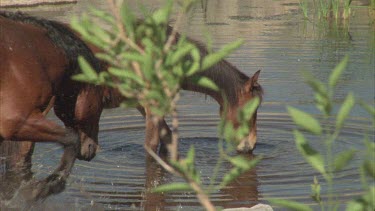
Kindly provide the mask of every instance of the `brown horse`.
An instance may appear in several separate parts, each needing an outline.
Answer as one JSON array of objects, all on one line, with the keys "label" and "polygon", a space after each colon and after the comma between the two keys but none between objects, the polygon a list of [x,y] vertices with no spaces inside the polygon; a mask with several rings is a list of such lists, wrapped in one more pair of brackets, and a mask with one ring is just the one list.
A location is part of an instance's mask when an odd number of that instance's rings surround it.
[{"label": "brown horse", "polygon": [[[182,89],[206,94],[210,96],[217,101],[220,106],[220,114],[225,116],[226,121],[233,122],[234,128],[238,128],[239,124],[237,118],[238,110],[251,100],[257,97],[262,101],[263,95],[263,89],[258,82],[260,70],[254,73],[252,77],[249,77],[233,65],[226,60],[222,60],[212,67],[189,78],[186,78],[181,87]],[[155,132],[146,133],[145,145],[149,147],[156,152],[161,140],[160,150],[165,153],[167,149],[166,145],[171,142],[171,131],[164,119],[156,125],[147,116],[145,110],[140,105],[137,108],[146,119],[146,129],[155,130]],[[248,123],[251,129],[247,137],[238,144],[237,151],[243,153],[250,153],[255,149],[257,137],[257,127],[256,123],[257,117],[257,109]],[[107,89],[105,93],[105,108],[111,108],[118,107],[122,101],[127,99],[122,97],[118,91],[111,89]],[[193,83],[193,78],[197,76],[204,76],[212,80],[219,87],[219,91],[214,91],[210,89],[199,86]],[[207,56],[208,51],[203,44],[195,40],[188,39],[198,47],[201,57]],[[148,134],[159,134],[158,137],[147,137]],[[95,54],[101,50],[96,48],[92,48]],[[172,31],[172,27],[169,27],[167,32],[169,35]],[[181,36],[177,34],[175,44]],[[227,106],[223,106],[226,104],[227,99]]]},{"label": "brown horse", "polygon": [[[30,192],[27,196],[33,199],[43,198],[53,193],[61,192],[65,186],[65,181],[69,174],[76,158],[90,160],[94,157],[97,147],[98,124],[102,108],[102,88],[91,85],[81,83],[71,80],[71,76],[80,71],[77,60],[78,55],[83,55],[95,69],[100,70],[100,63],[95,57],[90,49],[68,28],[57,22],[32,17],[19,13],[0,12],[0,137],[0,145],[3,140],[41,142],[55,142],[61,144],[65,149],[59,167],[46,179],[30,186]],[[65,124],[65,128],[50,120],[46,119],[43,113],[53,96],[55,96],[54,109],[56,114]]]},{"label": "brown horse", "polygon": [[[220,106],[220,115],[227,115],[222,117],[234,124],[234,128],[238,128],[239,124],[237,118],[238,110],[244,106],[248,102],[256,97],[262,100],[263,90],[258,81],[260,70],[254,73],[252,77],[249,77],[240,71],[234,66],[226,60],[222,60],[210,68],[197,74],[203,76],[210,78],[218,86],[220,91],[218,92],[196,85],[189,80],[189,77],[182,85],[183,89],[207,94],[217,101]],[[257,109],[249,121],[250,132],[245,139],[241,141],[237,147],[237,151],[244,153],[252,152],[255,148],[257,136],[257,127],[256,123],[257,117]],[[201,57],[207,55],[208,53],[204,45],[198,42],[190,40],[196,44],[200,51]],[[227,106],[224,106],[226,102],[227,100]],[[224,96],[221,94],[224,93]]]},{"label": "brown horse", "polygon": [[[64,182],[70,172],[76,155],[81,159],[90,160],[95,154],[97,145],[98,125],[100,115],[103,107],[118,107],[121,101],[125,100],[116,90],[79,83],[71,80],[71,76],[79,72],[77,61],[77,55],[83,55],[97,71],[102,69],[100,62],[93,56],[99,49],[86,44],[67,27],[61,23],[32,17],[19,13],[8,13],[0,12],[0,62],[0,106],[1,110],[0,123],[0,141],[6,139],[17,141],[46,141],[59,143],[63,145],[65,149],[60,165],[53,174],[44,181],[46,189],[39,188],[35,194],[35,198],[47,196],[49,192],[59,192],[61,188],[54,188],[57,178],[61,178]],[[225,118],[238,126],[237,117],[237,110],[254,97],[262,97],[262,89],[258,82],[259,70],[252,77],[248,77],[228,62],[224,60],[204,72],[200,73],[214,81],[219,87],[221,91],[217,92],[197,86],[188,77],[182,85],[183,89],[204,93],[213,97],[220,105],[220,112],[226,114]],[[238,151],[249,152],[254,149],[256,141],[256,112],[248,124],[252,129],[246,139],[242,141],[238,147]],[[52,96],[56,97],[54,108],[56,115],[65,123],[66,129],[49,120],[45,119],[42,113]],[[161,131],[162,147],[170,142],[170,130],[166,122],[162,121],[154,130]],[[146,144],[155,151],[160,142],[150,142],[151,138],[146,137]],[[228,111],[224,111],[224,99],[220,93],[224,93],[229,102]],[[206,55],[207,51],[204,46],[194,41],[199,48],[202,56]],[[145,116],[143,107],[138,107],[139,111]],[[146,118],[146,124],[152,124],[150,120]],[[78,137],[81,141],[81,149],[79,146]]]}]

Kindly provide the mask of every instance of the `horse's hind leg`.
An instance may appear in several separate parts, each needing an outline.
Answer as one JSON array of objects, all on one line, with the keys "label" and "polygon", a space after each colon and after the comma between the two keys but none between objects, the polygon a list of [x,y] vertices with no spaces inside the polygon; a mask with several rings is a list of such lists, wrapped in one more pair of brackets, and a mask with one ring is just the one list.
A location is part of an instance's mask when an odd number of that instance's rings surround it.
[{"label": "horse's hind leg", "polygon": [[40,112],[34,112],[24,121],[21,127],[14,135],[11,140],[29,140],[35,142],[57,142],[64,146],[64,153],[61,159],[59,167],[49,176],[44,180],[40,181],[35,184],[31,184],[24,188],[26,192],[25,196],[30,200],[36,200],[44,198],[52,194],[61,192],[64,189],[66,180],[70,173],[79,149],[79,138],[77,133],[72,130],[67,130],[53,122],[49,120],[45,119],[44,115]]}]

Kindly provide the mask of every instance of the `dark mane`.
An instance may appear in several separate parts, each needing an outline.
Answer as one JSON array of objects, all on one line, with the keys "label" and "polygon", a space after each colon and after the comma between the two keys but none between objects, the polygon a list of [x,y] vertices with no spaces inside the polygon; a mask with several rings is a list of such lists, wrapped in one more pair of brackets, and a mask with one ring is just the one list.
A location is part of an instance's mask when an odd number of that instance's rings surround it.
[{"label": "dark mane", "polygon": [[[225,60],[223,60],[218,63],[205,71],[199,73],[196,75],[204,76],[210,78],[224,93],[229,103],[232,105],[236,104],[238,99],[238,93],[242,93],[244,85],[250,78],[239,70],[233,65]],[[211,94],[215,92],[202,87],[198,87],[191,82],[193,80],[185,80],[188,81],[183,84],[183,88],[190,90],[194,89],[193,91],[206,93]],[[202,57],[208,54],[208,52],[205,45],[195,40],[189,39],[192,42],[198,47]],[[263,89],[258,83],[253,89],[253,96],[258,96],[262,101]]]},{"label": "dark mane", "polygon": [[77,36],[68,27],[63,24],[56,21],[49,20],[41,18],[33,17],[23,13],[19,12],[14,13],[10,12],[0,11],[0,16],[14,21],[19,22],[31,24],[46,29],[49,37],[56,46],[64,50],[65,55],[69,61],[69,65],[66,69],[68,75],[78,74],[82,71],[80,71],[77,59],[79,55],[84,56],[86,60],[90,63],[95,70],[99,72],[101,70],[101,66],[100,62],[86,44]]}]

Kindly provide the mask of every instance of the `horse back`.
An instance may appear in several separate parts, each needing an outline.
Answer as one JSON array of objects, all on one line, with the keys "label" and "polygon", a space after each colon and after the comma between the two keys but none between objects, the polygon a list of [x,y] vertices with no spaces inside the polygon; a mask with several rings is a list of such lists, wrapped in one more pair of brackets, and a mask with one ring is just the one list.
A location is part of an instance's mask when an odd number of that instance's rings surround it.
[{"label": "horse back", "polygon": [[64,69],[67,63],[63,52],[54,45],[48,37],[45,29],[29,24],[15,21],[0,17],[0,93],[1,105],[5,110],[8,106],[15,109],[25,110],[21,104],[34,105],[34,107],[42,106],[48,101],[52,94],[53,88],[59,81],[64,73]]}]

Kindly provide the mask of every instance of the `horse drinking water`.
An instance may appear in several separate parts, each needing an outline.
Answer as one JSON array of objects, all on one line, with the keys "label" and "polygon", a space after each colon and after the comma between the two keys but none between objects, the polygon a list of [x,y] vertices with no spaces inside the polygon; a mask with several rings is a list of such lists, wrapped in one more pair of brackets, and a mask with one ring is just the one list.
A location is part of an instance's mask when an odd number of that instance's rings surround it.
[{"label": "horse drinking water", "polygon": [[[234,128],[238,128],[239,125],[237,111],[242,108],[245,104],[256,97],[262,101],[263,93],[263,89],[258,82],[260,70],[254,73],[252,77],[249,77],[240,71],[233,65],[226,60],[222,60],[213,66],[203,72],[199,72],[192,76],[185,79],[180,87],[185,90],[202,93],[210,96],[217,101],[220,107],[220,113],[223,118],[233,124]],[[256,146],[257,134],[257,127],[256,123],[257,117],[257,109],[256,109],[248,124],[251,129],[248,135],[238,144],[237,149],[238,152],[247,153],[252,152]],[[171,142],[171,132],[164,119],[158,125],[150,128],[159,128],[160,140],[162,141],[160,150],[165,151],[166,145]],[[197,76],[203,76],[212,80],[219,87],[219,91],[215,91],[198,85],[193,82],[193,78]],[[208,52],[205,46],[196,40],[188,39],[198,47],[201,57],[207,56]],[[159,139],[153,141],[146,139],[146,145],[156,152]],[[144,108],[138,107],[138,110],[145,116]],[[167,32],[169,35],[172,31],[172,27],[169,27]],[[175,44],[180,37],[179,33],[177,34]],[[151,120],[145,124],[153,124]],[[121,100],[116,100],[116,102],[121,102]]]},{"label": "horse drinking water", "polygon": [[[41,142],[55,142],[61,144],[65,149],[58,168],[46,179],[30,186],[30,194],[25,194],[33,200],[43,198],[53,193],[61,192],[65,186],[65,182],[70,172],[76,157],[85,160],[91,160],[95,155],[97,147],[98,123],[102,108],[102,88],[91,85],[81,83],[71,80],[71,76],[80,71],[77,60],[78,55],[84,56],[96,70],[100,70],[100,63],[94,56],[91,50],[67,27],[60,23],[28,16],[21,13],[14,13],[0,12],[0,145],[3,140]],[[45,118],[43,112],[54,95],[56,99],[54,106],[55,113],[64,123],[66,128],[60,126],[54,122]]]},{"label": "horse drinking water", "polygon": [[[59,166],[53,174],[39,184],[32,194],[33,199],[42,198],[61,191],[70,172],[76,156],[81,159],[89,160],[93,158],[97,147],[98,125],[102,109],[106,107],[118,107],[124,98],[115,90],[81,83],[71,80],[71,76],[80,72],[77,61],[77,55],[83,55],[96,70],[101,70],[101,64],[93,55],[99,50],[91,45],[87,45],[66,26],[58,22],[32,17],[19,13],[10,13],[0,12],[0,109],[0,141],[7,139],[14,141],[55,142],[64,146],[64,152]],[[224,60],[204,72],[198,73],[213,80],[220,89],[220,93],[194,85],[189,77],[182,85],[183,89],[207,94],[211,96],[219,103],[221,112],[226,114],[225,119],[233,123],[237,128],[237,110],[254,97],[262,97],[262,89],[258,82],[259,70],[250,78],[228,62]],[[249,152],[254,149],[256,141],[256,112],[248,123],[251,130],[248,136],[239,145],[237,149],[242,152]],[[42,113],[52,96],[57,97],[54,106],[55,113],[64,123],[67,128],[62,127],[44,117]],[[162,147],[170,142],[170,130],[164,119],[156,129],[167,133],[161,133]],[[193,41],[199,48],[201,55],[207,55],[206,47],[197,42]],[[151,143],[147,139],[145,144],[156,151],[158,143]],[[229,102],[226,112],[223,110],[225,102],[221,95],[222,91]],[[137,109],[144,115],[146,114],[141,106]]]}]

